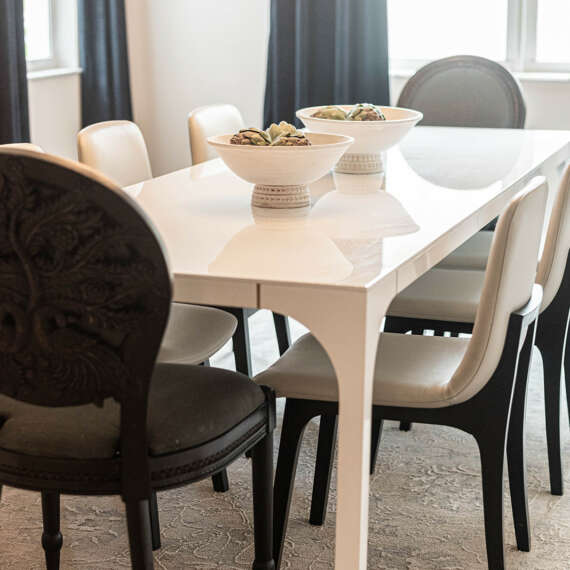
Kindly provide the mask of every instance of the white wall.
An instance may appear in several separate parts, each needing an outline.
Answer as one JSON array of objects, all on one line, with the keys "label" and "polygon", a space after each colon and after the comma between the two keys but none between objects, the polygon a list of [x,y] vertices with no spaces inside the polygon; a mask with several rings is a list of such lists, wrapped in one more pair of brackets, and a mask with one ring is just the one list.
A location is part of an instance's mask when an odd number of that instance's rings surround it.
[{"label": "white wall", "polygon": [[31,142],[39,145],[47,152],[73,159],[76,159],[76,134],[79,130],[81,125],[80,100],[80,76],[77,72],[68,74],[44,77],[40,75],[28,81],[28,87]]},{"label": "white wall", "polygon": [[240,109],[248,125],[260,125],[265,85],[269,0],[127,0],[127,17],[129,44],[131,81],[135,119],[141,127],[148,143],[154,174],[160,174],[190,165],[189,145],[186,121],[188,113],[197,106],[222,102],[232,103]]}]

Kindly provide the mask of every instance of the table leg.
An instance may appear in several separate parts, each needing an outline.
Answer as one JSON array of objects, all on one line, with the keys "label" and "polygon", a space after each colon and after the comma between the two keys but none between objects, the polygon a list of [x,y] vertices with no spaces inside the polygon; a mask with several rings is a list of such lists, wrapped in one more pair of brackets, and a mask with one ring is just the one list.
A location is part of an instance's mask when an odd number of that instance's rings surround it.
[{"label": "table leg", "polygon": [[367,548],[371,421],[373,372],[380,326],[388,305],[395,293],[395,283],[390,281],[373,292],[325,291],[308,287],[300,291],[283,286],[261,287],[260,306],[295,318],[309,328],[328,354],[335,369],[339,385],[339,440],[335,563],[336,570],[365,570],[367,562]]}]

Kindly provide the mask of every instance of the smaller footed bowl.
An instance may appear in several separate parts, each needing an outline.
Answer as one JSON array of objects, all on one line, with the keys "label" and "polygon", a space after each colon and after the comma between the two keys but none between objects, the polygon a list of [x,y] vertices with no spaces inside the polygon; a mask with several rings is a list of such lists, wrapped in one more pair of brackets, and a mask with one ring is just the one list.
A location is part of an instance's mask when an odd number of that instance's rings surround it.
[{"label": "smaller footed bowl", "polygon": [[310,195],[307,185],[319,179],[332,169],[341,157],[354,141],[352,137],[340,134],[307,133],[307,138],[311,141],[311,146],[262,146],[236,145],[230,143],[231,134],[208,137],[208,143],[215,148],[224,162],[238,177],[255,184],[252,199],[252,206],[274,208],[296,208],[310,206]]},{"label": "smaller footed bowl", "polygon": [[[325,132],[345,135],[353,137],[355,141],[348,152],[342,156],[335,168],[335,172],[358,174],[369,174],[383,171],[383,165],[381,153],[398,144],[406,135],[424,116],[421,112],[404,108],[379,106],[386,117],[386,121],[356,121],[325,119],[318,118],[311,116],[323,106],[317,106],[300,109],[295,114],[311,132],[318,133]],[[353,105],[338,105],[347,112]]]}]

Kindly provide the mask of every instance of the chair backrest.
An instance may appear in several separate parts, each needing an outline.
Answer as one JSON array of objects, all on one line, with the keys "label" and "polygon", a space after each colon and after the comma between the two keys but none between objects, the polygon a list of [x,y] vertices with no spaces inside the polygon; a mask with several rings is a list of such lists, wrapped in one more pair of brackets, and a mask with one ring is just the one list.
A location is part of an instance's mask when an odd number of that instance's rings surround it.
[{"label": "chair backrest", "polygon": [[496,62],[476,56],[461,55],[441,59],[430,63],[418,70],[408,81],[401,92],[397,106],[415,109],[423,113],[422,125],[493,128],[524,128],[526,109],[524,98],[518,82],[508,70]]},{"label": "chair backrest", "polygon": [[544,177],[536,177],[512,201],[500,217],[494,235],[487,266],[483,288],[470,342],[465,355],[449,384],[449,397],[456,402],[465,401],[481,390],[491,378],[501,358],[511,313],[523,307],[530,299],[535,278],[547,196],[547,185]]},{"label": "chair backrest", "polygon": [[0,267],[0,393],[20,401],[51,407],[99,403],[111,396],[124,406],[136,406],[139,423],[146,417],[146,394],[168,317],[171,298],[171,277],[159,237],[137,204],[104,177],[76,162],[22,150],[0,149]]},{"label": "chair backrest", "polygon": [[90,125],[79,132],[77,137],[79,161],[101,172],[121,187],[132,185],[153,178],[147,148],[142,133],[137,125],[129,121],[108,121]]},{"label": "chair backrest", "polygon": [[0,149],[15,149],[26,150],[43,153],[43,149],[39,146],[31,143],[12,143],[0,145]]},{"label": "chair backrest", "polygon": [[566,167],[551,214],[542,256],[537,270],[537,282],[543,286],[544,293],[541,312],[548,307],[556,295],[562,282],[570,249],[570,162]]},{"label": "chair backrest", "polygon": [[188,126],[192,160],[192,164],[197,164],[218,157],[216,151],[208,145],[207,140],[208,137],[235,132],[244,127],[243,119],[240,112],[235,106],[228,104],[218,104],[200,107],[193,110],[188,117]]}]

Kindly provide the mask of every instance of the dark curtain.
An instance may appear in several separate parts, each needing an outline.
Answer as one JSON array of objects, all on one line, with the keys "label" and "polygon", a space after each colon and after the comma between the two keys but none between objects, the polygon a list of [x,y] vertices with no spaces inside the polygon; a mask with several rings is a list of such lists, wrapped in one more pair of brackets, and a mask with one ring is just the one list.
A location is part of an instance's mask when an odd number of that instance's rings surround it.
[{"label": "dark curtain", "polygon": [[385,105],[389,104],[388,52],[387,31],[387,11],[386,0],[272,0],[267,77],[264,114],[265,125],[282,120],[293,122],[295,110],[307,106],[366,102]]},{"label": "dark curtain", "polygon": [[23,0],[0,0],[0,144],[23,142],[29,142],[29,123],[27,81],[24,34],[23,9]]},{"label": "dark curtain", "polygon": [[79,18],[79,36],[80,64],[83,70],[81,91],[82,101],[82,124],[86,126],[100,121],[121,119],[132,120],[132,114],[126,29],[125,6],[124,0],[79,0],[78,8]]}]

